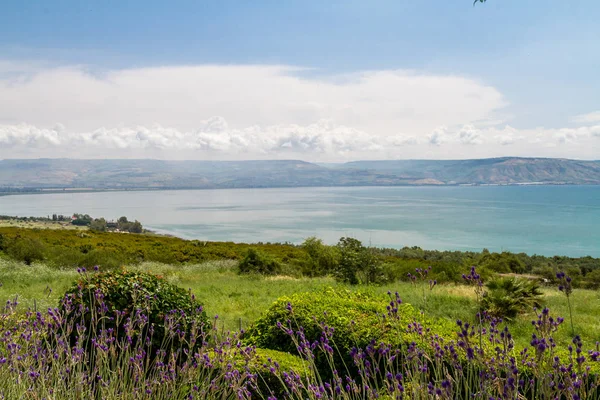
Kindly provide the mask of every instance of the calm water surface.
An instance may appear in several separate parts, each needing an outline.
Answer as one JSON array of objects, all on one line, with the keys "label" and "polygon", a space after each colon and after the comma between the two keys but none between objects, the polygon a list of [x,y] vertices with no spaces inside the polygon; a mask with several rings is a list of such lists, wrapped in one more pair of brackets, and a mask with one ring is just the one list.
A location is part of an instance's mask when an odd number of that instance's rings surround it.
[{"label": "calm water surface", "polygon": [[352,236],[372,245],[390,247],[416,246],[431,249],[479,250],[483,248],[550,255],[591,256],[600,257],[600,186],[536,186],[526,187],[393,187],[261,189],[80,193],[6,196],[0,198],[0,215],[41,216],[79,212],[111,219],[124,215],[131,219],[139,219],[147,228],[191,239],[249,242],[265,241],[298,243],[310,236],[317,236],[333,244],[342,236]]}]

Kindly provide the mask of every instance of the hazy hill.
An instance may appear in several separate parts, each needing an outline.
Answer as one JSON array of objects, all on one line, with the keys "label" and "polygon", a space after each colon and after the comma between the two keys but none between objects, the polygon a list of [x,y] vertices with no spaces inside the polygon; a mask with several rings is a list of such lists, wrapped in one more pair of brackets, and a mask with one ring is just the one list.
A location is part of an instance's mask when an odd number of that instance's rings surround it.
[{"label": "hazy hill", "polygon": [[342,168],[352,168],[376,171],[409,179],[424,179],[435,180],[445,184],[506,184],[541,183],[557,184],[561,183],[584,184],[600,184],[600,161],[585,161],[562,159],[540,158],[522,158],[506,157],[502,158],[467,160],[443,160],[439,161],[419,160],[375,161],[359,161],[342,164]]},{"label": "hazy hill", "polygon": [[152,160],[89,160],[67,159],[22,159],[0,160],[0,188],[91,188],[95,189],[152,188],[160,189],[195,188],[293,187],[304,186],[405,185],[505,184],[543,183],[548,184],[600,184],[600,161],[583,161],[560,159],[528,158],[497,158],[474,160],[423,160],[359,161],[340,164],[317,164],[294,160],[252,161],[174,161]]}]

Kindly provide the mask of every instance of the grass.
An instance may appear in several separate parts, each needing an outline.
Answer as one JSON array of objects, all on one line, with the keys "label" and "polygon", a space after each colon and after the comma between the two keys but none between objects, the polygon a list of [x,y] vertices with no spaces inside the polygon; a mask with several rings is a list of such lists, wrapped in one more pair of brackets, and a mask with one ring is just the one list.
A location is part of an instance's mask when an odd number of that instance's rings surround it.
[{"label": "grass", "polygon": [[215,261],[192,265],[180,266],[175,266],[156,263],[145,263],[131,268],[154,272],[163,276],[170,282],[187,289],[191,289],[201,303],[205,304],[205,309],[209,315],[218,315],[221,328],[227,330],[237,330],[241,327],[245,328],[262,314],[277,298],[297,292],[320,290],[327,287],[349,287],[338,283],[332,278],[296,278],[284,276],[266,277],[255,275],[238,275],[236,267],[238,262],[229,261]]},{"label": "grass", "polygon": [[[266,311],[277,298],[299,292],[319,291],[329,287],[363,291],[381,295],[383,300],[387,291],[399,292],[403,301],[425,311],[430,316],[452,320],[472,321],[477,308],[474,292],[470,286],[450,284],[436,286],[432,291],[426,290],[427,299],[424,305],[422,286],[404,282],[380,286],[350,285],[342,284],[329,277],[315,278],[296,278],[285,276],[266,277],[253,275],[238,275],[236,267],[237,261],[226,260],[179,266],[148,262],[129,268],[148,271],[164,276],[168,281],[186,289],[190,289],[203,304],[208,315],[218,315],[218,326],[222,331],[246,328]],[[74,269],[55,269],[41,263],[35,263],[30,266],[4,258],[0,258],[0,301],[18,298],[21,309],[35,308],[42,309],[56,306],[62,294],[78,276]],[[575,289],[572,296],[575,330],[582,338],[586,347],[592,347],[600,339],[600,291]],[[531,338],[531,322],[536,316],[533,311],[518,317],[510,326],[518,347],[527,346]],[[544,288],[543,302],[555,316],[568,317],[568,310],[565,295],[554,288]],[[560,344],[568,344],[571,340],[570,331],[565,322],[555,337]]]},{"label": "grass", "polygon": [[15,219],[0,219],[0,227],[12,227],[16,228],[37,229],[69,230],[88,230],[88,226],[77,226],[70,223],[70,221],[26,221]]},{"label": "grass", "polygon": [[45,309],[49,307],[55,307],[58,303],[59,299],[70,285],[78,276],[77,272],[72,269],[67,270],[52,268],[42,263],[38,263],[28,266],[23,263],[0,257],[0,282],[2,286],[0,289],[0,298],[4,303],[8,300],[17,298],[20,305],[23,309],[32,308]]}]

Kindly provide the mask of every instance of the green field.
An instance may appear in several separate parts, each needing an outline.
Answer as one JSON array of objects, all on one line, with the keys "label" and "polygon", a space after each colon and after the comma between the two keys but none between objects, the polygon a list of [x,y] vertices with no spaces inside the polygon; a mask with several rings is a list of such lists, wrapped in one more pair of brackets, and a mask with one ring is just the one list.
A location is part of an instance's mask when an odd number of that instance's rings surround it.
[{"label": "green field", "polygon": [[[388,291],[398,291],[403,301],[421,309],[423,305],[423,284],[416,285],[406,282],[399,282],[380,285],[352,285],[341,283],[330,277],[308,277],[242,275],[237,272],[237,261],[223,260],[181,266],[148,262],[129,267],[129,269],[148,271],[162,276],[170,282],[193,292],[211,316],[218,315],[220,330],[237,330],[241,327],[246,328],[262,315],[277,298],[295,293],[320,291],[330,287],[372,293],[381,296],[383,305],[386,301]],[[56,269],[39,262],[29,266],[3,257],[0,261],[0,301],[18,298],[20,309],[56,307],[63,292],[80,276],[74,269]],[[451,321],[473,321],[477,306],[473,287],[449,283],[436,286],[432,291],[426,290],[427,298],[424,312],[428,315]],[[575,329],[589,348],[600,340],[600,291],[575,289],[572,298]],[[556,336],[560,343],[568,344],[571,339],[567,318],[568,308],[564,294],[552,287],[543,288],[543,303],[556,315],[563,316],[565,321]],[[526,346],[531,338],[531,321],[536,318],[533,310],[520,316],[509,325],[519,346]]]}]

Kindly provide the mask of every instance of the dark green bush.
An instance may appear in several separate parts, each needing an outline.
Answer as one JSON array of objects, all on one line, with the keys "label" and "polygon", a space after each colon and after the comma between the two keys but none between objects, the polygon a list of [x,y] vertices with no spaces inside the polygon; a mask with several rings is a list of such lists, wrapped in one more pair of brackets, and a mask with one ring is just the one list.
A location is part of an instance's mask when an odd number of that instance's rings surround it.
[{"label": "dark green bush", "polygon": [[45,259],[45,247],[42,242],[34,238],[26,238],[16,237],[11,240],[5,240],[4,249],[9,256],[16,260],[25,262],[25,264],[30,265],[35,261],[40,261]]},{"label": "dark green bush", "polygon": [[[122,339],[125,334],[124,323],[129,319],[134,320],[138,311],[148,318],[147,324],[136,331],[137,339],[147,337],[149,327],[153,326],[152,343],[152,354],[167,343],[176,348],[183,345],[190,339],[189,334],[193,325],[208,333],[211,324],[201,306],[189,292],[167,282],[161,277],[148,273],[122,270],[97,273],[82,273],[80,280],[67,290],[59,306],[64,313],[66,320],[74,326],[81,323],[85,326],[88,337],[96,335],[103,329],[114,329]],[[170,336],[178,329],[188,333],[188,337]],[[76,338],[77,332],[73,331],[72,340]],[[121,312],[118,318],[116,311]]]},{"label": "dark green bush", "polygon": [[506,252],[498,253],[488,253],[483,253],[478,262],[478,266],[497,273],[524,273],[527,271],[525,263],[522,261],[514,254]]},{"label": "dark green bush", "polygon": [[245,256],[239,264],[239,273],[257,273],[265,275],[273,275],[278,274],[281,270],[281,264],[273,258],[267,255],[266,255],[254,248],[249,248]]}]

